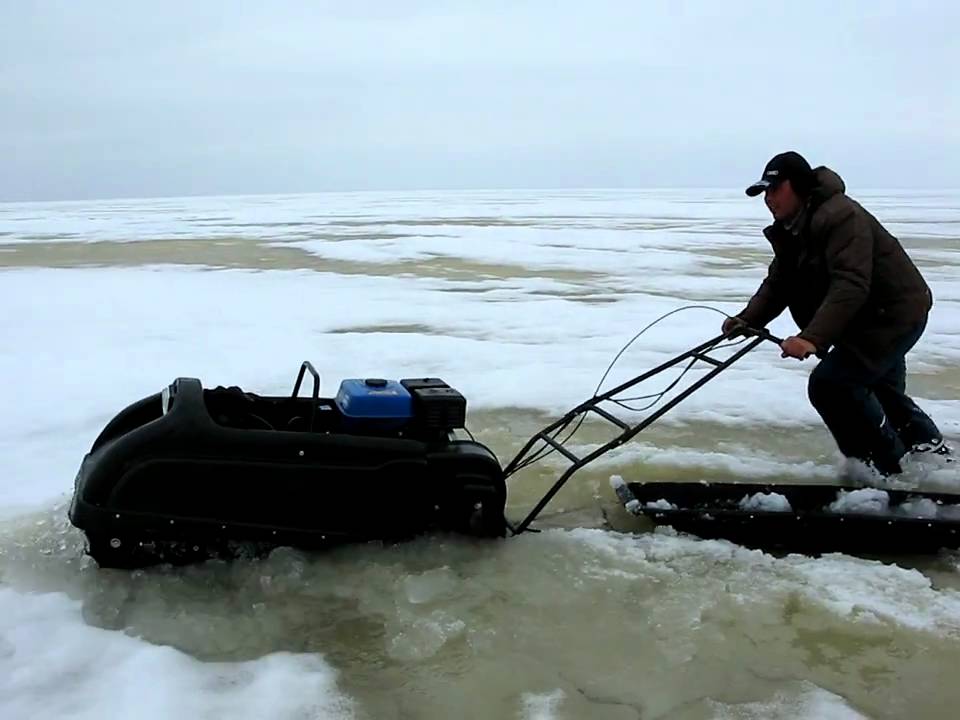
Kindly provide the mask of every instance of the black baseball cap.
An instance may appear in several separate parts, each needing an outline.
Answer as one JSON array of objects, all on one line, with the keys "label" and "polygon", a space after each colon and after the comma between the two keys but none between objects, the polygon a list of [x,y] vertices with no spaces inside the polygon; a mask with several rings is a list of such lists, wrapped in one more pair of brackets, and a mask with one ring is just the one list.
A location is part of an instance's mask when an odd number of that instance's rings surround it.
[{"label": "black baseball cap", "polygon": [[762,193],[768,188],[774,186],[787,179],[791,180],[793,185],[799,189],[809,186],[813,172],[808,162],[798,152],[788,151],[774,156],[766,165],[760,180],[747,187],[745,191],[748,196],[753,197]]}]

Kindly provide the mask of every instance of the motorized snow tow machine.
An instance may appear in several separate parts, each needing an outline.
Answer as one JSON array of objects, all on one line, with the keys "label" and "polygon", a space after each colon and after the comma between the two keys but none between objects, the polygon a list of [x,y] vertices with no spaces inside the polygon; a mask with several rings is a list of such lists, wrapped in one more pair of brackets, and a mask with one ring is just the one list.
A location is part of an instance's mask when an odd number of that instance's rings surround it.
[{"label": "motorized snow tow machine", "polygon": [[[236,387],[203,388],[198,378],[179,378],[161,391],[125,407],[100,433],[80,467],[68,516],[86,534],[88,551],[101,566],[134,567],[159,562],[184,563],[211,557],[230,557],[243,550],[283,545],[318,548],[351,541],[396,540],[434,529],[483,536],[504,536],[506,491],[501,467],[495,455],[481,443],[456,437],[455,431],[465,425],[466,400],[439,378],[391,380],[372,378],[343,380],[335,398],[319,398],[320,377],[309,362],[303,362],[291,396],[259,396]],[[306,371],[313,376],[313,395],[301,397],[299,392]]]},{"label": "motorized snow tow machine", "polygon": [[[203,388],[198,378],[178,378],[166,388],[125,408],[106,425],[81,463],[69,512],[71,522],[86,533],[88,551],[101,566],[134,567],[160,562],[182,563],[286,545],[310,549],[357,541],[395,541],[434,531],[489,537],[522,534],[574,473],[599,457],[624,444],[763,342],[783,342],[764,330],[738,328],[739,341],[724,333],[610,390],[596,394],[530,438],[505,467],[486,445],[457,435],[466,429],[466,398],[438,378],[391,380],[372,378],[342,380],[335,398],[319,397],[319,375],[308,361],[301,365],[291,396],[261,396],[233,387]],[[753,547],[815,553],[837,551],[910,553],[960,546],[960,496],[891,490],[860,504],[843,500],[858,488],[819,484],[645,483],[613,479],[614,492],[627,511],[705,538],[725,538]],[[506,482],[512,475],[556,452],[570,464],[523,521],[512,525],[505,517]],[[608,422],[618,433],[606,443],[579,457],[567,443],[588,416]],[[625,421],[617,407],[639,412],[658,404],[698,362],[709,370],[636,424]],[[666,389],[653,395],[627,397],[636,386],[682,364],[683,370]],[[313,395],[299,396],[306,371],[313,376]],[[639,410],[628,403],[653,397],[653,403]],[[727,347],[735,351],[720,360],[713,355]]]}]

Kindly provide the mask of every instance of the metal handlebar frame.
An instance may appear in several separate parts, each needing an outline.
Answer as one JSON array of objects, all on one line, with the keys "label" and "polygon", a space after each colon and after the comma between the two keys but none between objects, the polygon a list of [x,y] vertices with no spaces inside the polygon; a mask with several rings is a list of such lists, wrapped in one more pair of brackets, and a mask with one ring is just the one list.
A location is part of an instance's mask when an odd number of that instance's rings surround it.
[{"label": "metal handlebar frame", "polygon": [[[520,524],[511,528],[514,535],[523,532],[575,472],[609,451],[627,442],[719,374],[762,343],[768,341],[781,345],[783,340],[762,329],[739,326],[691,349],[651,370],[599,395],[594,396],[571,410],[561,418],[531,437],[516,456],[504,469],[504,478],[508,477],[520,469],[521,461],[528,460],[523,466],[538,461],[540,457],[528,458],[535,443],[544,442],[555,450],[563,455],[572,463]],[[688,359],[703,361],[714,366],[712,370],[685,389],[670,401],[633,427],[597,405],[602,402],[613,400],[616,395]],[[567,449],[550,434],[560,431],[579,416],[583,416],[591,411],[622,429],[620,435],[582,458]],[[722,362],[705,353],[720,343],[738,335],[754,336],[746,346]]]},{"label": "metal handlebar frame", "polygon": [[313,431],[315,422],[317,407],[319,400],[319,394],[320,378],[318,373],[309,361],[304,361],[300,368],[291,397],[293,399],[297,397],[306,371],[309,371],[313,377],[312,403],[310,421],[310,431]]}]

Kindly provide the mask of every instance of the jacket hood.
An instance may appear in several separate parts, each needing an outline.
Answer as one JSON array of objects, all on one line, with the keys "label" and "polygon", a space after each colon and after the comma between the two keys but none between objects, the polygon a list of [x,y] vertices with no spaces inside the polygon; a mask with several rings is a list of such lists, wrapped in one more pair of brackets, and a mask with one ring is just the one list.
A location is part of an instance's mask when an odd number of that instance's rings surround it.
[{"label": "jacket hood", "polygon": [[815,183],[812,194],[820,200],[824,200],[836,194],[841,194],[845,192],[845,184],[842,179],[836,172],[825,166],[820,166],[814,169]]}]

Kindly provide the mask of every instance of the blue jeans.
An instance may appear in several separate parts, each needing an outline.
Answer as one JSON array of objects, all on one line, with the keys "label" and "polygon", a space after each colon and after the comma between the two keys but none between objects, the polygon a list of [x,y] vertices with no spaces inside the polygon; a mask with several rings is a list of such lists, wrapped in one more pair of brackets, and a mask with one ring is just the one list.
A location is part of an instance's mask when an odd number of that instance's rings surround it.
[{"label": "blue jeans", "polygon": [[811,373],[808,386],[809,399],[827,426],[844,456],[870,463],[883,475],[902,472],[899,460],[913,447],[920,444],[940,441],[943,437],[932,419],[922,411],[906,393],[906,355],[922,335],[926,325],[925,319],[899,340],[889,355],[876,364],[876,368],[868,369],[851,353],[840,348],[833,348]]}]

